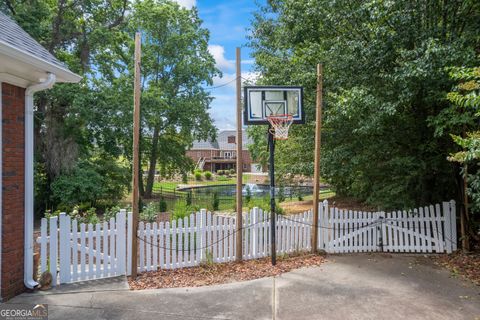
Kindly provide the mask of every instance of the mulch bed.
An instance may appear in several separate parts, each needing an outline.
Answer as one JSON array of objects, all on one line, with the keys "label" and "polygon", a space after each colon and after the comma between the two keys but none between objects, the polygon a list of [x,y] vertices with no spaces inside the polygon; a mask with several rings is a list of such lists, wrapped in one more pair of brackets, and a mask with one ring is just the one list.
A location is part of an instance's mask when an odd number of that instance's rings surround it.
[{"label": "mulch bed", "polygon": [[238,262],[207,264],[195,267],[147,272],[138,275],[135,281],[129,278],[129,285],[132,290],[136,290],[162,288],[189,287],[195,287],[257,279],[259,278],[276,276],[294,269],[310,266],[317,266],[321,264],[325,261],[325,257],[321,255],[309,254],[297,254],[299,255],[282,256],[278,256],[276,266],[271,266],[271,262],[270,258],[265,258]]},{"label": "mulch bed", "polygon": [[436,264],[444,267],[451,271],[452,275],[457,276],[461,276],[467,279],[480,286],[480,252],[468,253],[464,253],[460,251],[455,253],[447,255],[441,255],[434,258]]}]

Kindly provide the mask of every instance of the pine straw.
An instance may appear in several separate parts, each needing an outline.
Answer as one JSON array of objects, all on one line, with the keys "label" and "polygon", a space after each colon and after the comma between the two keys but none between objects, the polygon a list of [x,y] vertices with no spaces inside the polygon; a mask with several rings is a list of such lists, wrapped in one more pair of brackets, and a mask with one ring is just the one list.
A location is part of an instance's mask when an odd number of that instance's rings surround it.
[{"label": "pine straw", "polygon": [[446,268],[450,270],[453,276],[461,276],[471,281],[476,285],[480,285],[480,252],[470,253],[464,253],[460,251],[452,254],[446,255],[442,255],[435,257],[435,263]]},{"label": "pine straw", "polygon": [[270,258],[265,258],[238,262],[208,264],[204,264],[200,266],[194,267],[146,272],[138,275],[135,281],[129,278],[130,289],[135,290],[162,288],[189,287],[195,287],[250,280],[266,277],[276,276],[294,269],[311,266],[317,266],[323,263],[325,260],[324,256],[311,254],[297,254],[299,255],[281,256],[277,257],[277,265],[272,267]]}]

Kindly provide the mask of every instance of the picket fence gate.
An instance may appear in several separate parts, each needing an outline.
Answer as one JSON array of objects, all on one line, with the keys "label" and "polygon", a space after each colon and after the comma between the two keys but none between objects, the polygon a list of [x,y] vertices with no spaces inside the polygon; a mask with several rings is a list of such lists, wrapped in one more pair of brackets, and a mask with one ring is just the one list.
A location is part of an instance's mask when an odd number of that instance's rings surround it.
[{"label": "picket fence gate", "polygon": [[422,253],[450,253],[457,250],[456,209],[454,200],[448,202],[422,207],[416,209],[387,212],[366,212],[328,208],[328,202],[319,204],[319,235],[318,248],[330,253],[363,252],[399,252]]},{"label": "picket fence gate", "polygon": [[[455,201],[448,202],[407,211],[371,212],[344,210],[329,206],[327,200],[319,204],[318,249],[331,253],[366,252],[376,252],[449,253],[457,249]],[[103,278],[131,273],[131,249],[132,214],[122,210],[107,222],[95,224],[80,224],[63,213],[58,217],[44,218],[41,222],[41,235],[36,239],[40,247],[40,271],[51,271],[55,284]],[[203,263],[217,263],[233,261],[236,256],[236,218],[216,215],[204,210],[181,219],[169,222],[149,223],[140,222],[138,228],[138,272],[196,266]],[[300,214],[285,216],[278,214],[276,224],[276,249],[278,254],[311,250],[311,230],[313,215],[311,210]],[[242,234],[243,238],[243,260],[269,257],[271,244],[270,240],[271,224],[269,213],[258,208],[254,208],[243,216]]]},{"label": "picket fence gate", "polygon": [[126,211],[122,209],[115,217],[102,223],[93,224],[78,224],[78,221],[63,213],[50,219],[42,218],[41,223],[40,235],[37,239],[40,249],[40,272],[49,271],[53,276],[52,282],[54,286],[57,284],[111,277],[125,274],[126,266],[126,236],[127,232]]}]

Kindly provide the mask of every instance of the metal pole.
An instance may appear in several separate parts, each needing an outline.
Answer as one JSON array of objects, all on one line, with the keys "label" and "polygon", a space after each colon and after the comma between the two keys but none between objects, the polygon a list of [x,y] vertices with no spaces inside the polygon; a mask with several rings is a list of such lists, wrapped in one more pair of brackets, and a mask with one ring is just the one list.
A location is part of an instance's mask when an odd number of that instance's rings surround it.
[{"label": "metal pole", "polygon": [[275,142],[273,136],[271,132],[272,127],[269,125],[268,135],[269,153],[269,163],[270,185],[270,198],[271,220],[271,261],[272,265],[276,265],[276,227],[275,196],[275,187],[274,164],[274,156]]},{"label": "metal pole", "polygon": [[323,68],[322,64],[317,64],[317,80],[316,103],[316,118],[315,141],[314,175],[314,190],[313,209],[312,242],[312,252],[316,252],[318,245],[318,230],[319,208],[320,177],[321,134],[322,120],[322,78]]},{"label": "metal pole", "polygon": [[133,135],[133,177],[132,200],[132,213],[133,217],[132,232],[132,243],[131,276],[135,280],[137,276],[137,234],[139,210],[139,146],[140,124],[140,97],[141,93],[140,86],[140,74],[141,52],[141,35],[137,32],[135,36],[134,85],[134,112]]},{"label": "metal pole", "polygon": [[237,175],[236,186],[236,253],[236,261],[242,261],[243,249],[242,228],[243,224],[242,219],[242,179],[243,170],[242,155],[242,119],[241,90],[241,52],[239,46],[236,49],[236,87],[237,121],[237,138],[236,153],[237,151],[236,160],[236,171]]}]

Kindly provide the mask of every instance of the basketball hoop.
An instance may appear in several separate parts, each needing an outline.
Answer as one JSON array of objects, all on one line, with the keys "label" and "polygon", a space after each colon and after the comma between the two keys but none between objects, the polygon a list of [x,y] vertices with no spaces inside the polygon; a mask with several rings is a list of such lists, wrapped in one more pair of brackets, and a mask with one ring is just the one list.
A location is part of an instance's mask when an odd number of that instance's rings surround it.
[{"label": "basketball hoop", "polygon": [[272,127],[270,133],[273,134],[275,140],[286,140],[288,139],[288,135],[289,129],[291,125],[293,122],[293,116],[289,114],[275,114],[277,115],[273,115],[267,116],[267,119],[271,126]]}]

